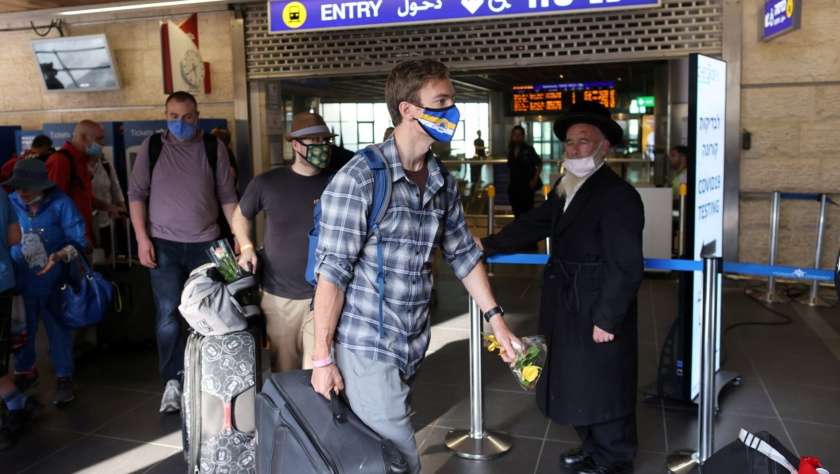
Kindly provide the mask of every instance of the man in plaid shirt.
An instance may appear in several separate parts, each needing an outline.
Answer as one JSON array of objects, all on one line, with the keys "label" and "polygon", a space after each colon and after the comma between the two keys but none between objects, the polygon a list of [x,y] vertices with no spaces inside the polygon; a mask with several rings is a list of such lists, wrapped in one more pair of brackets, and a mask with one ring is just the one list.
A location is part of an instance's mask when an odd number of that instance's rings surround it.
[{"label": "man in plaid shirt", "polygon": [[429,302],[432,286],[431,264],[438,246],[445,260],[485,314],[504,350],[505,361],[511,362],[513,351],[510,340],[515,337],[503,320],[503,312],[492,295],[480,251],[467,228],[455,178],[444,173],[429,149],[434,141],[450,141],[460,117],[454,102],[455,93],[446,66],[435,60],[427,59],[402,62],[391,71],[385,86],[386,101],[396,131],[378,146],[386,159],[392,181],[392,191],[386,213],[381,223],[385,284],[381,334],[380,330],[377,243],[367,235],[374,188],[373,174],[362,155],[355,156],[333,179],[321,197],[322,214],[316,269],[318,284],[314,300],[315,332],[312,385],[317,392],[328,398],[331,389],[343,390],[352,410],[381,437],[393,440],[413,472],[420,472],[419,456],[410,419],[408,399],[412,381],[428,347],[430,335]]}]

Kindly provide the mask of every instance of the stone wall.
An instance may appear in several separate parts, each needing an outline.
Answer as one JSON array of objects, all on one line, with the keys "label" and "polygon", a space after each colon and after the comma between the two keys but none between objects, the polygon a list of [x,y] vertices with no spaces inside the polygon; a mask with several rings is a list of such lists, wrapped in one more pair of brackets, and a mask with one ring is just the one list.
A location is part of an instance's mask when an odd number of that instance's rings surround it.
[{"label": "stone wall", "polygon": [[[740,188],[742,193],[769,193],[775,190],[792,193],[838,193],[830,196],[840,202],[840,152],[836,138],[840,129],[840,42],[840,4],[834,0],[810,0],[804,2],[800,29],[765,42],[758,41],[760,15],[764,0],[748,0],[743,2],[741,128],[752,133],[752,149],[741,151]],[[819,206],[817,201],[783,200],[781,204],[777,265],[813,267]],[[740,205],[739,261],[766,264],[769,258],[770,194],[765,197],[742,197]],[[840,244],[840,207],[828,204],[820,268],[832,269]]]},{"label": "stone wall", "polygon": [[[116,91],[77,93],[45,93],[29,42],[40,37],[32,30],[0,32],[0,43],[4,52],[0,56],[0,70],[5,71],[0,76],[0,125],[19,125],[26,129],[40,129],[44,123],[77,122],[82,119],[101,121],[120,121],[164,119],[164,101],[160,30],[161,19],[128,19],[63,25],[65,36],[76,36],[105,33],[116,61],[122,88]],[[212,93],[197,96],[201,118],[226,118],[232,130],[234,118],[230,11],[198,14],[200,47],[203,60],[210,63]],[[188,15],[181,15],[170,18],[175,24],[183,21]],[[54,28],[48,37],[60,36]]]}]

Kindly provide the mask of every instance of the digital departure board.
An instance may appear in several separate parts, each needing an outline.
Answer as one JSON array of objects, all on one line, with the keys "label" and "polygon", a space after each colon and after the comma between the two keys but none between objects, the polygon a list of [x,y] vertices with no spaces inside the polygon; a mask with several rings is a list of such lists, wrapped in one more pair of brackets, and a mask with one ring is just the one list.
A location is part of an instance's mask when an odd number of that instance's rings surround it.
[{"label": "digital departure board", "polygon": [[599,102],[609,109],[616,108],[616,98],[615,83],[611,81],[558,84],[528,85],[514,86],[511,111],[515,113],[538,114],[550,114],[563,112],[577,102],[582,100]]}]

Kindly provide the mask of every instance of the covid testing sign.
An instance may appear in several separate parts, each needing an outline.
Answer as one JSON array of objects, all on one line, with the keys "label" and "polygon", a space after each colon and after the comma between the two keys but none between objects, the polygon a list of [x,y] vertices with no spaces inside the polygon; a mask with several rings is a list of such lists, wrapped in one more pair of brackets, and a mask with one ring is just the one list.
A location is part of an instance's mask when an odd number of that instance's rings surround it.
[{"label": "covid testing sign", "polygon": [[268,2],[269,25],[271,33],[284,33],[307,30],[341,29],[429,22],[460,21],[475,19],[493,19],[505,17],[630,8],[654,7],[660,5],[660,0],[346,0],[280,0]]},{"label": "covid testing sign", "polygon": [[[693,234],[692,256],[694,260],[700,260],[704,257],[723,257],[723,227],[724,169],[725,120],[726,112],[726,62],[698,54],[692,54],[689,63],[690,80],[689,89],[689,153],[693,154],[693,162],[689,166],[689,192],[693,198],[689,200],[693,216]],[[695,273],[693,280],[692,297],[693,309],[692,328],[691,399],[700,391],[700,361],[702,345],[703,297],[703,278]],[[719,354],[720,320],[718,316],[718,327],[714,328],[716,360],[715,371],[719,366]],[[720,315],[720,298],[718,298],[717,314]]]},{"label": "covid testing sign", "polygon": [[761,35],[760,40],[765,41],[800,28],[801,8],[801,0],[766,0],[764,6],[760,21],[763,21],[763,28],[759,28]]}]

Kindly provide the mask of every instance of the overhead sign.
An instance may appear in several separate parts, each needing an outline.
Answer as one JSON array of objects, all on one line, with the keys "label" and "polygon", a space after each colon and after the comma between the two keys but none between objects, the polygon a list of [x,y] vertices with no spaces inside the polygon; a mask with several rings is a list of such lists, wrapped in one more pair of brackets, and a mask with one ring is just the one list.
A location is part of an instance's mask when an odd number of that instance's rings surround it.
[{"label": "overhead sign", "polygon": [[763,28],[759,28],[763,33],[761,40],[765,41],[800,28],[801,6],[801,0],[766,0],[764,5]]},{"label": "overhead sign", "polygon": [[596,101],[611,109],[616,107],[615,82],[611,81],[595,82],[533,85],[522,85],[513,87],[512,113],[527,113],[546,114],[561,112],[566,110],[578,101]]},{"label": "overhead sign", "polygon": [[638,107],[654,107],[655,105],[655,100],[654,96],[640,96],[635,98]]},{"label": "overhead sign", "polygon": [[652,7],[660,5],[660,0],[344,0],[303,0],[295,1],[283,0],[273,1],[268,1],[269,29],[270,33],[284,33],[307,30],[341,29],[429,22],[460,21],[475,19],[493,19],[507,17],[632,8]]}]

